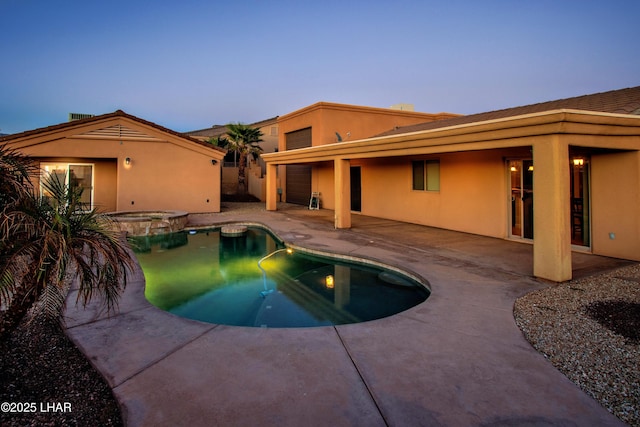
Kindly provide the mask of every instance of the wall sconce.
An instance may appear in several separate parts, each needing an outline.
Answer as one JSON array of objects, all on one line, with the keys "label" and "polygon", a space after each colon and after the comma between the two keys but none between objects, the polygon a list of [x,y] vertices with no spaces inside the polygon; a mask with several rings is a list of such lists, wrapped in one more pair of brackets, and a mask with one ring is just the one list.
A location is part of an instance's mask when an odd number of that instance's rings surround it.
[{"label": "wall sconce", "polygon": [[130,157],[126,157],[125,159],[125,163],[128,167],[131,163],[131,159]]},{"label": "wall sconce", "polygon": [[583,166],[584,162],[584,160],[580,158],[577,158],[573,159],[573,164],[576,166]]},{"label": "wall sconce", "polygon": [[212,165],[215,165],[219,162],[215,159],[212,159],[211,162]]},{"label": "wall sconce", "polygon": [[333,289],[335,285],[334,284],[334,279],[333,275],[327,275],[325,278],[325,282],[327,290],[328,289]]}]

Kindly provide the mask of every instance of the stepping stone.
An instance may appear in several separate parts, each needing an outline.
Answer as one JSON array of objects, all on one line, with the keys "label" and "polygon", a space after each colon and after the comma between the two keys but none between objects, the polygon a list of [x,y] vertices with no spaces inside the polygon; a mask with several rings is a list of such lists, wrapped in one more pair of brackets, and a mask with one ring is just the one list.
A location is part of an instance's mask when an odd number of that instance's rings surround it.
[{"label": "stepping stone", "polygon": [[221,235],[223,236],[230,237],[234,237],[241,236],[246,232],[247,228],[246,226],[234,225],[230,225],[232,226],[223,226],[221,229]]}]

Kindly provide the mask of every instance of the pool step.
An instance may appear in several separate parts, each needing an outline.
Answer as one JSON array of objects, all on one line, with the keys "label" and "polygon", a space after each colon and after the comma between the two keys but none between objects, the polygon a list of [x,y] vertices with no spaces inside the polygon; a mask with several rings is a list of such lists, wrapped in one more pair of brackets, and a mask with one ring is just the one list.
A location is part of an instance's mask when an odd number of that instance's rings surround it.
[{"label": "pool step", "polygon": [[247,226],[235,225],[229,225],[227,226],[223,226],[221,229],[221,235],[227,237],[238,237],[244,235],[244,234],[247,230]]}]

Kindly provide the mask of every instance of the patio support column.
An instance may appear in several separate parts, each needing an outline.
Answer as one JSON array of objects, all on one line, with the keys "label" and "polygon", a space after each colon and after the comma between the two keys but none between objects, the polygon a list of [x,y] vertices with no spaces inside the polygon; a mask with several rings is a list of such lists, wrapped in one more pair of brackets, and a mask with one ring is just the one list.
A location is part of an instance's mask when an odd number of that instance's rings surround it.
[{"label": "patio support column", "polygon": [[335,196],[335,209],[334,224],[335,228],[351,228],[351,206],[350,183],[350,159],[334,159],[334,174]]},{"label": "patio support column", "polygon": [[266,200],[266,210],[271,211],[277,210],[277,164],[271,163],[267,163],[266,168],[266,192],[265,196]]},{"label": "patio support column", "polygon": [[533,270],[534,276],[557,282],[563,282],[572,278],[572,269],[570,227],[569,155],[568,145],[560,135],[554,135],[533,144],[533,154],[534,172],[533,177],[534,199],[534,210],[533,217],[534,227]]}]

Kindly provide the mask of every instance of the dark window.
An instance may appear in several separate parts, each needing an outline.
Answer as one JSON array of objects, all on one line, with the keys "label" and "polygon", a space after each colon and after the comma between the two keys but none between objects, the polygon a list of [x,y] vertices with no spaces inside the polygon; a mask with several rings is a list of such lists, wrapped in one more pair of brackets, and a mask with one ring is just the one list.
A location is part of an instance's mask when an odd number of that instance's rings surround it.
[{"label": "dark window", "polygon": [[412,186],[413,190],[426,191],[440,191],[440,165],[439,160],[422,160],[420,161],[413,161],[412,164],[413,182]]},{"label": "dark window", "polygon": [[286,150],[298,149],[299,148],[312,147],[312,131],[311,127],[291,132],[285,133]]},{"label": "dark window", "polygon": [[424,161],[413,161],[413,190],[424,190],[425,188]]}]

